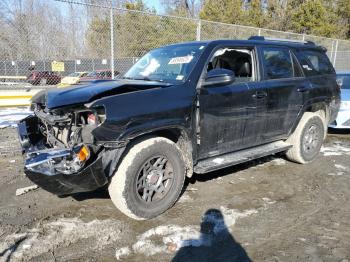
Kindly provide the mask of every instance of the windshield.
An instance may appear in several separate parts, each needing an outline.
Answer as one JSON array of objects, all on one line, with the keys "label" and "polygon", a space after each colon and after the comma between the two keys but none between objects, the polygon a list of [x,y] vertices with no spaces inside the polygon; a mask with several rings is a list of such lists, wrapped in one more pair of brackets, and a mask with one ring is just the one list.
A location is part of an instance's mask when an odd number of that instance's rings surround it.
[{"label": "windshield", "polygon": [[131,79],[155,81],[174,82],[184,82],[193,68],[204,48],[204,44],[197,43],[193,44],[174,46],[168,46],[153,50],[148,53],[140,59],[129,70],[124,76],[124,78]]},{"label": "windshield", "polygon": [[80,73],[75,72],[68,75],[70,77],[79,77]]},{"label": "windshield", "polygon": [[338,74],[337,79],[340,80],[342,90],[343,89],[350,89],[350,75],[339,75]]}]

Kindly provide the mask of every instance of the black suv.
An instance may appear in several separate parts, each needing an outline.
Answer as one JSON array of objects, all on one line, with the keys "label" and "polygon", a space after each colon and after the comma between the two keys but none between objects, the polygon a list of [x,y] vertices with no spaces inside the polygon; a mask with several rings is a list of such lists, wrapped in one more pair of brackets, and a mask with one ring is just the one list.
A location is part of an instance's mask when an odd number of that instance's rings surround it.
[{"label": "black suv", "polygon": [[286,152],[287,158],[298,163],[308,163],[316,158],[325,137],[328,124],[335,120],[340,104],[340,92],[334,69],[326,55],[326,49],[311,42],[300,42],[252,36],[249,40],[222,40],[184,43],[166,46],[151,51],[143,57],[119,80],[75,87],[68,89],[51,89],[37,94],[32,100],[33,115],[20,122],[18,126],[20,140],[25,156],[25,173],[35,183],[54,194],[63,195],[94,190],[107,185],[112,201],[124,214],[135,219],[147,219],[157,216],[172,206],[178,198],[183,188],[185,177],[191,177],[193,173],[202,174],[278,152]]}]

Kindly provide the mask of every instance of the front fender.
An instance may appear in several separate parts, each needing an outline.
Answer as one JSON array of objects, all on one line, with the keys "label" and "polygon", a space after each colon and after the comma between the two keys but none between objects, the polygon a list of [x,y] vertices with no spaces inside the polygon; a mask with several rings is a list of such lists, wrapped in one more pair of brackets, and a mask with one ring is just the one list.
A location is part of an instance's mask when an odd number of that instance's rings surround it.
[{"label": "front fender", "polygon": [[101,99],[95,102],[91,107],[98,106],[102,106],[105,108],[106,116],[105,122],[91,132],[97,142],[126,141],[124,140],[132,139],[137,136],[162,129],[177,127],[190,131],[192,124],[195,95],[195,89],[185,85],[183,86],[176,86],[135,92],[107,97]]}]

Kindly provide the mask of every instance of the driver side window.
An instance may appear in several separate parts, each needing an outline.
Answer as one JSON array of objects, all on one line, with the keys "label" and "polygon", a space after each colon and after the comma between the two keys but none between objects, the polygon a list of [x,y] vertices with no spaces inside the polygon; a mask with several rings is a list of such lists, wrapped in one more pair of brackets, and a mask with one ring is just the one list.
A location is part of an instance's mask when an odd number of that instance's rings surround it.
[{"label": "driver side window", "polygon": [[252,50],[239,48],[221,48],[216,51],[208,64],[207,68],[207,72],[208,72],[214,69],[227,69],[233,71],[235,74],[235,83],[238,83],[254,81],[253,65],[252,60],[253,55]]}]

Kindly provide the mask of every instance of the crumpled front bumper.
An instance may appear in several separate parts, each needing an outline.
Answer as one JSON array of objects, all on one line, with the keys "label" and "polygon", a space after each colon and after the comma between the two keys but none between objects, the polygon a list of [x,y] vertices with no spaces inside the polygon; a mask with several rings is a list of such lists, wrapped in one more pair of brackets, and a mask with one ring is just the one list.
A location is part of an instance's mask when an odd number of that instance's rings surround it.
[{"label": "crumpled front bumper", "polygon": [[107,176],[105,174],[103,166],[102,156],[98,156],[92,161],[80,170],[69,174],[58,172],[54,167],[51,160],[66,154],[74,153],[67,149],[48,149],[43,147],[42,141],[44,138],[38,130],[38,120],[36,116],[29,116],[18,123],[18,130],[19,138],[22,148],[22,152],[25,156],[25,164],[24,171],[29,179],[42,188],[56,195],[66,195],[75,193],[92,191],[102,187],[108,182]]}]

